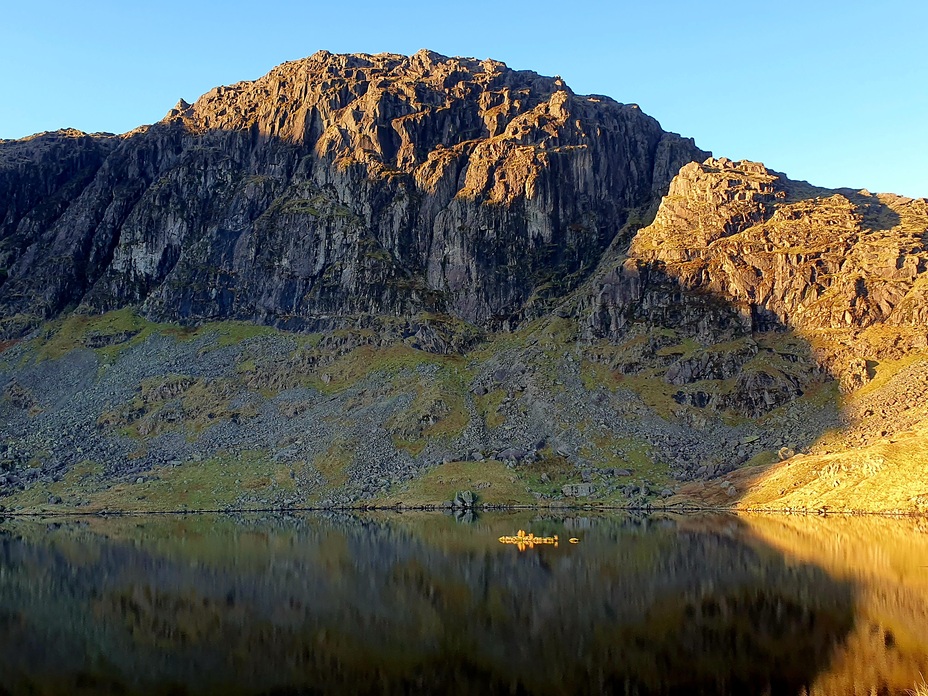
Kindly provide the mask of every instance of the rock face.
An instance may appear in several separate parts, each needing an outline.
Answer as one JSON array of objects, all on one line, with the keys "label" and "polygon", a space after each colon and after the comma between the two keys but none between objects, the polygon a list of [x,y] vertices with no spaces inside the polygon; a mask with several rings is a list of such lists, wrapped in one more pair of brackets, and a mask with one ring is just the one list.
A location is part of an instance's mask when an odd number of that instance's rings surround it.
[{"label": "rock face", "polygon": [[[711,158],[631,105],[573,93],[558,79],[509,70],[499,62],[445,57],[423,51],[413,56],[319,54],[276,68],[260,80],[214,89],[192,105],[181,100],[160,123],[120,136],[60,131],[0,145],[0,494],[25,507],[39,484],[69,505],[102,505],[114,480],[143,487],[124,504],[177,506],[174,487],[155,483],[184,465],[211,470],[256,465],[270,473],[242,488],[216,488],[206,507],[396,502],[423,473],[448,465],[428,486],[454,484],[458,508],[523,499],[581,498],[646,502],[670,483],[731,473],[741,464],[831,451],[822,434],[841,430],[854,447],[924,423],[928,363],[928,200],[817,188],[752,163]],[[69,489],[68,471],[92,465],[93,479]],[[309,336],[214,320],[237,319],[318,334]],[[732,503],[747,487],[725,480],[718,495]]]},{"label": "rock face", "polygon": [[928,257],[924,239],[928,222],[928,200],[845,190],[831,191],[788,180],[756,163],[730,161],[722,158],[687,164],[673,182],[653,224],[636,237],[629,253],[639,259],[662,264],[685,288],[705,290],[736,303],[744,311],[750,313],[752,331],[764,331],[784,326],[804,330],[863,329],[879,323],[898,325],[925,324],[924,286]]},{"label": "rock face", "polygon": [[[4,319],[13,311],[22,311],[38,315],[48,315],[48,310],[41,307],[36,279],[27,277],[30,270],[43,264],[50,268],[66,258],[66,273],[81,275],[72,286],[59,288],[56,293],[59,307],[74,303],[81,298],[87,274],[99,275],[105,263],[92,233],[68,235],[63,227],[59,238],[48,237],[51,230],[66,224],[66,215],[94,180],[104,162],[118,144],[118,137],[107,135],[88,135],[72,129],[38,135],[18,141],[0,141],[0,292],[14,301],[4,303]],[[112,191],[114,205],[117,193]]]},{"label": "rock face", "polygon": [[654,205],[682,164],[706,157],[690,140],[666,133],[637,107],[603,97],[575,95],[560,79],[509,69],[500,62],[446,57],[424,50],[412,56],[319,54],[279,66],[257,81],[216,88],[191,105],[181,100],[160,123],[120,136],[89,136],[68,130],[0,144],[0,306],[6,335],[14,335],[77,304],[99,311],[137,303],[154,319],[196,321],[234,317],[303,330],[339,326],[361,315],[411,315],[422,311],[445,313],[486,328],[505,328],[545,310],[552,299],[561,298],[590,273],[631,214]]},{"label": "rock face", "polygon": [[[734,380],[713,392],[679,392],[677,401],[731,408],[754,418],[802,394],[804,386],[823,367],[839,378],[847,391],[868,381],[866,360],[897,359],[910,350],[925,348],[928,276],[928,201],[862,191],[821,189],[789,179],[756,163],[709,158],[704,163],[687,163],[673,181],[653,221],[636,234],[627,252],[603,267],[582,305],[586,337],[621,344],[637,332],[670,331],[674,337],[654,349],[664,349],[664,361],[633,361],[622,371],[637,372],[642,368],[659,367],[664,380],[673,385],[693,385],[698,382]],[[773,332],[797,336],[803,342],[760,351],[755,338]]]}]

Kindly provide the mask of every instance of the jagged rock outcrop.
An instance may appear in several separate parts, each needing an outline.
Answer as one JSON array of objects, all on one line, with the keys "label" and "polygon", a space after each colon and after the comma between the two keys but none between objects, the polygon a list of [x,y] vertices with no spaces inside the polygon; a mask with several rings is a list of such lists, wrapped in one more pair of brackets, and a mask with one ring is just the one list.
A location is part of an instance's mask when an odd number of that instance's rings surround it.
[{"label": "jagged rock outcrop", "polygon": [[[71,264],[90,270],[95,264],[89,239],[72,240],[66,248],[52,244],[37,248],[36,244],[47,231],[56,225],[72,204],[93,180],[105,160],[117,145],[117,137],[105,134],[90,135],[70,129],[51,133],[46,133],[15,141],[0,141],[0,291],[7,297],[28,291],[28,283],[17,277],[13,267],[30,268],[45,254],[71,254]],[[64,293],[65,303],[72,300]],[[57,256],[42,261],[54,261]]]},{"label": "jagged rock outcrop", "polygon": [[509,69],[500,62],[446,57],[424,50],[412,56],[319,54],[280,66],[256,81],[216,88],[191,105],[181,100],[161,122],[118,137],[60,133],[0,144],[0,259],[7,278],[0,289],[4,334],[13,335],[78,303],[98,311],[138,303],[154,318],[191,321],[236,317],[294,329],[339,326],[360,315],[411,315],[420,312],[445,313],[487,328],[507,327],[546,308],[546,300],[563,297],[594,268],[632,212],[652,208],[682,164],[706,157],[691,141],[666,132],[634,105],[623,105],[605,97],[576,95],[559,79]]},{"label": "jagged rock outcrop", "polygon": [[[636,234],[626,254],[601,270],[581,306],[587,339],[605,338],[620,345],[638,327],[669,330],[698,344],[669,365],[653,356],[650,363],[637,362],[633,368],[661,367],[664,381],[678,386],[705,380],[735,380],[708,397],[705,392],[679,393],[679,401],[726,408],[754,417],[802,394],[804,385],[822,369],[828,369],[848,391],[868,381],[866,359],[897,358],[909,350],[925,347],[928,276],[928,201],[862,191],[822,189],[791,180],[756,163],[713,158],[685,165],[672,183],[652,223]],[[750,337],[774,331],[790,331],[802,337],[807,345],[759,355]]]},{"label": "jagged rock outcrop", "polygon": [[685,166],[674,181],[652,226],[639,233],[629,251],[633,257],[660,264],[686,288],[705,290],[732,301],[751,314],[753,331],[787,327],[803,330],[864,329],[880,322],[898,325],[917,324],[925,309],[922,303],[928,260],[928,201],[860,191],[818,189],[771,172],[758,163],[732,162],[722,158]]}]

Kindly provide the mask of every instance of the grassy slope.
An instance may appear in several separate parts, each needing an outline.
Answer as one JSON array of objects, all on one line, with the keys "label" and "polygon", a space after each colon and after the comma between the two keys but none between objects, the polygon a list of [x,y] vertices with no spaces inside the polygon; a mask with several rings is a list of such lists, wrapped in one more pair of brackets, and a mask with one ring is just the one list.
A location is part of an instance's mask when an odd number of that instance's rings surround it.
[{"label": "grassy slope", "polygon": [[454,498],[457,491],[470,490],[476,493],[479,502],[488,504],[521,505],[535,503],[534,499],[522,478],[499,461],[489,460],[481,462],[451,462],[435,467],[422,476],[404,485],[388,496],[371,502],[380,505],[394,505],[398,503],[418,505],[439,505]]},{"label": "grassy slope", "polygon": [[739,507],[746,509],[826,509],[831,511],[902,512],[928,513],[928,480],[924,477],[928,467],[928,423],[922,423],[915,428],[868,446],[827,454],[794,457],[763,470],[752,481],[753,471],[740,472],[743,478],[750,480],[750,487],[739,502]]},{"label": "grassy slope", "polygon": [[[686,484],[672,501],[719,507],[733,506],[746,510],[790,510],[799,511],[928,513],[928,481],[925,476],[928,466],[928,424],[923,423],[914,429],[865,447],[858,447],[828,454],[800,455],[770,465],[743,468],[719,480]],[[733,484],[737,493],[736,497],[729,496],[723,482]]]},{"label": "grassy slope", "polygon": [[[266,398],[296,382],[329,395],[338,395],[375,373],[388,376],[392,393],[411,392],[414,396],[411,407],[394,415],[385,425],[393,431],[394,445],[415,455],[433,438],[454,439],[470,421],[465,402],[473,370],[467,369],[461,356],[441,356],[398,344],[378,348],[363,344],[304,372],[299,362],[302,351],[314,349],[319,336],[298,336],[240,322],[219,322],[195,329],[150,323],[128,309],[97,316],[74,315],[48,324],[28,347],[33,360],[55,360],[75,349],[93,347],[102,364],[115,364],[124,350],[159,332],[182,342],[212,336],[212,347],[241,344],[258,336],[281,335],[299,344],[291,365],[265,367],[247,357],[238,368],[238,375],[207,382],[170,374],[141,383],[139,394],[126,408],[102,414],[100,424],[138,440],[143,451],[146,437],[177,429],[195,440],[211,423],[203,414],[228,415],[228,398],[244,385],[260,390]],[[142,472],[131,481],[113,481],[98,462],[86,461],[71,468],[59,482],[39,482],[2,499],[5,507],[23,512],[79,511],[83,512],[120,511],[215,510],[261,506],[242,501],[243,496],[261,498],[285,496],[297,507],[315,505],[344,484],[354,457],[350,443],[337,439],[310,463],[323,478],[323,485],[307,492],[296,485],[306,463],[277,464],[264,452],[245,452],[237,456],[215,456],[175,467],[161,466]],[[529,487],[538,483],[537,476],[519,477],[498,461],[460,462],[439,466],[420,479],[394,488],[389,495],[360,502],[381,505],[438,505],[453,498],[458,490],[474,490],[482,503],[525,504],[536,501]],[[181,401],[185,415],[182,422],[159,423],[158,415],[167,402]],[[478,403],[488,427],[499,427],[505,418],[495,410],[499,403]],[[438,402],[442,406],[438,420],[420,427],[420,417]],[[424,366],[437,370],[430,381],[418,380],[414,369]],[[559,484],[580,480],[575,470],[554,479]],[[177,383],[182,385],[167,396],[157,396],[159,389]],[[507,337],[516,344],[525,337]],[[57,496],[62,503],[47,502]],[[128,420],[119,411],[132,413]]]},{"label": "grassy slope", "polygon": [[[683,486],[672,502],[723,507],[731,506],[744,510],[773,510],[928,514],[928,421],[926,404],[908,404],[916,420],[908,427],[897,429],[889,422],[886,435],[861,445],[850,437],[852,430],[825,432],[809,455],[798,454],[783,461],[743,468],[717,481],[696,482]],[[868,404],[897,388],[905,378],[905,370],[928,358],[928,351],[881,363],[870,383],[847,397],[843,406],[846,412],[857,415],[858,425],[866,426]],[[734,497],[727,493],[728,484],[734,485],[736,493]]]},{"label": "grassy slope", "polygon": [[[785,462],[746,467],[718,481],[685,485],[673,502],[752,509],[809,509],[928,512],[928,488],[923,474],[928,464],[928,420],[862,448],[843,441],[841,432],[827,434],[821,439],[828,451],[795,457]],[[297,474],[290,465],[276,465],[264,453],[252,452],[236,458],[218,456],[179,468],[163,467],[143,473],[141,482],[108,482],[97,464],[90,462],[75,468],[61,482],[37,485],[7,498],[4,504],[32,510],[49,509],[48,496],[60,496],[66,507],[80,501],[83,511],[110,510],[220,509],[240,504],[241,496],[286,495],[296,505],[312,505],[343,484],[353,456],[343,443],[335,442],[311,464],[324,477],[325,487],[308,494],[293,483]],[[299,376],[302,384],[336,395],[375,372],[391,376],[395,391],[413,391],[413,404],[388,422],[396,446],[416,456],[431,438],[454,439],[470,421],[466,406],[468,385],[481,364],[505,350],[517,350],[536,340],[546,352],[559,353],[572,337],[566,322],[538,322],[484,345],[467,357],[430,355],[401,344],[380,348],[359,346]],[[456,462],[436,467],[418,479],[365,502],[369,504],[438,504],[451,499],[457,490],[474,489],[483,503],[534,504],[536,493],[558,495],[563,484],[578,481],[578,471],[551,452],[542,452],[543,462],[513,471],[496,462]],[[211,334],[219,346],[239,344],[259,336],[275,334],[275,330],[237,322],[224,322],[195,330],[149,323],[128,309],[97,316],[74,316],[51,323],[30,346],[37,360],[55,359],[76,348],[92,345],[103,363],[114,364],[123,350],[157,332],[185,341]],[[592,432],[583,457],[603,466],[631,469],[657,489],[670,482],[665,470],[651,459],[646,443],[627,442]],[[582,379],[587,390],[632,388],[659,413],[672,418],[672,400],[665,394],[651,394],[649,383],[665,387],[663,380],[618,376],[595,351],[620,352],[626,348],[591,347],[582,363]],[[920,356],[908,356],[879,366],[871,383],[849,398],[850,406],[892,388],[896,377]],[[292,375],[270,373],[246,355],[237,379],[271,397],[277,383],[290,384]],[[499,428],[506,420],[500,407],[505,391],[499,389],[474,398],[474,404],[487,429]],[[213,385],[193,384],[182,396],[193,412],[203,412],[206,406],[222,415],[224,404],[199,403],[228,397]],[[414,370],[422,365],[437,371],[429,383],[417,381]],[[319,336],[298,337],[299,352],[316,348]],[[422,426],[421,415],[434,410],[439,405],[439,420]],[[617,493],[595,502],[620,505],[629,501]],[[194,419],[188,424],[192,438],[208,425]],[[123,430],[144,441],[136,422]],[[141,404],[156,415],[160,402]]]}]

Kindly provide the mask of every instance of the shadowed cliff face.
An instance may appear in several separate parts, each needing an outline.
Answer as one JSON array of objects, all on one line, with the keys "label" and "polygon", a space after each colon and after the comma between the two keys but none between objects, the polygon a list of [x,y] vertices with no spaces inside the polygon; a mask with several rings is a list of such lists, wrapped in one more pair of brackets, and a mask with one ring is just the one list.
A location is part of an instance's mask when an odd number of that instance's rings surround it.
[{"label": "shadowed cliff face", "polygon": [[[53,228],[94,179],[109,154],[118,146],[119,138],[107,135],[89,135],[73,130],[65,130],[55,133],[47,133],[16,141],[0,141],[0,292],[15,292],[16,284],[14,266],[29,268],[40,260],[45,263],[54,262],[58,257],[42,259],[43,254],[70,256],[70,265],[78,264],[88,269],[98,264],[99,260],[85,240],[73,245],[40,244],[40,240]],[[64,303],[75,300],[80,294],[79,288],[75,296],[61,298]],[[3,288],[11,273],[14,277],[8,289]]]},{"label": "shadowed cliff face", "polygon": [[[148,314],[159,319],[199,320],[235,317],[300,329],[330,327],[359,314],[409,315],[421,311],[442,312],[488,328],[506,327],[544,309],[548,299],[562,297],[595,266],[632,211],[652,207],[682,164],[706,156],[688,140],[666,132],[636,107],[605,98],[575,96],[561,80],[513,70],[498,62],[443,57],[423,50],[412,57],[320,54],[278,67],[261,79],[212,90],[192,105],[181,101],[162,122],[116,138],[51,134],[0,145],[2,251],[7,277],[0,289],[5,334],[15,334],[78,303],[98,310],[143,303]],[[39,188],[63,203],[46,216],[36,214],[37,201],[24,193]],[[50,140],[63,154],[42,156]]]}]

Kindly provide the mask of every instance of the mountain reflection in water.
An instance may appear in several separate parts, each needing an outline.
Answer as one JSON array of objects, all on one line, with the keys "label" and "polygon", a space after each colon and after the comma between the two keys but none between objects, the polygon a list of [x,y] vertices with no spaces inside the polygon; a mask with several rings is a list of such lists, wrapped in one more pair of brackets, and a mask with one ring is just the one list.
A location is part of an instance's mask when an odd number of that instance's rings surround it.
[{"label": "mountain reflection in water", "polygon": [[[867,530],[859,525],[870,521],[696,516],[565,518],[528,513],[484,515],[467,525],[435,512],[380,516],[320,515],[236,518],[216,516],[89,519],[43,523],[8,519],[0,525],[0,693],[288,694],[293,693],[680,693],[782,694],[903,693],[928,672],[928,569],[928,536],[912,521],[884,520],[882,527]],[[537,544],[528,554],[498,540],[521,528],[541,537],[579,538],[580,544]]]}]

